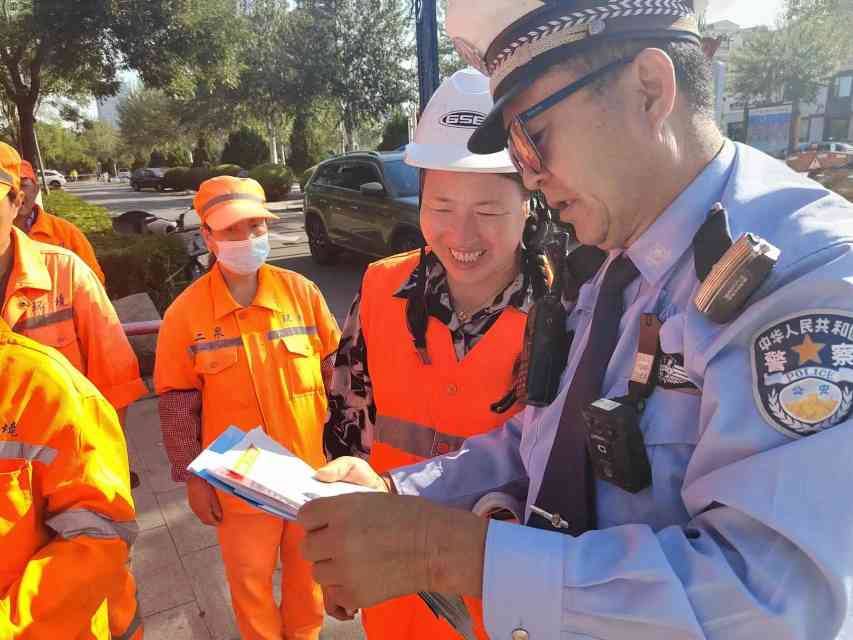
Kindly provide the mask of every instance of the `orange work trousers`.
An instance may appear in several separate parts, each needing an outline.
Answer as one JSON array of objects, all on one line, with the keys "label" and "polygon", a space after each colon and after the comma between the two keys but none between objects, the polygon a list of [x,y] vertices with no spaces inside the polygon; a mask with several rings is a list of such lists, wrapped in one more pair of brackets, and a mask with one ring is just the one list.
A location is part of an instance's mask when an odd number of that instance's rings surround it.
[{"label": "orange work trousers", "polygon": [[[444,619],[437,618],[423,601],[416,594],[392,600],[362,611],[363,626],[368,640],[396,640],[400,639],[413,640],[459,640],[460,636]],[[465,597],[465,602],[474,623],[475,634],[479,640],[489,640],[483,624],[482,603],[480,599]]]},{"label": "orange work trousers", "polygon": [[[300,545],[305,531],[297,525],[262,513],[244,513],[223,509],[223,519],[217,530],[235,615],[242,640],[318,640],[323,623],[324,609],[322,590],[312,579],[311,564],[301,558]],[[281,559],[281,605],[276,605],[273,590],[273,578],[278,557]]]},{"label": "orange work trousers", "polygon": [[110,632],[113,640],[141,640],[144,636],[141,615],[139,611],[136,594],[137,590],[135,580],[128,567],[126,568],[120,580],[115,593],[108,598],[108,608]]}]

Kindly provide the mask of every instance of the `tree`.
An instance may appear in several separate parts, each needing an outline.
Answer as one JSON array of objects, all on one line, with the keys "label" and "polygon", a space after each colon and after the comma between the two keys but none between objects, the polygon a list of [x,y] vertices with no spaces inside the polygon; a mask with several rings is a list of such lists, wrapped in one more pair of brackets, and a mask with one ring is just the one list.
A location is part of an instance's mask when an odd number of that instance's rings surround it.
[{"label": "tree", "polygon": [[752,106],[758,103],[772,101],[774,94],[779,92],[782,86],[782,73],[777,61],[782,43],[777,32],[766,29],[759,29],[751,34],[732,55],[733,78],[731,91],[736,100],[744,105],[744,142],[748,142],[749,113]]},{"label": "tree", "polygon": [[222,152],[221,162],[225,164],[236,164],[248,170],[265,163],[269,157],[269,147],[262,137],[255,131],[243,126],[240,130],[231,133]]},{"label": "tree", "polygon": [[119,86],[115,76],[120,68],[132,67],[140,70],[145,80],[153,87],[169,87],[174,93],[184,90],[202,76],[228,79],[236,64],[235,44],[240,21],[234,20],[234,0],[206,0],[202,2],[186,2],[174,0],[147,0],[143,2],[116,2],[112,0],[88,0],[82,3],[63,0],[20,0],[15,3],[0,3],[0,92],[16,106],[21,154],[31,162],[35,154],[34,130],[36,109],[42,96],[85,93],[100,97],[114,95]]},{"label": "tree", "polygon": [[354,132],[360,125],[380,119],[395,108],[413,99],[411,63],[413,52],[412,34],[408,24],[408,15],[401,0],[336,0],[333,10],[296,10],[292,25],[301,27],[290,32],[293,68],[298,82],[310,81],[319,94],[333,102],[339,107],[345,132],[347,151],[354,148]]},{"label": "tree", "polygon": [[190,148],[194,136],[182,126],[179,117],[179,104],[161,90],[144,87],[133,92],[118,105],[119,125],[122,139],[126,148],[131,151],[133,155],[147,157],[155,148],[164,151]]},{"label": "tree", "polygon": [[438,43],[439,63],[440,73],[442,78],[447,78],[457,71],[466,67],[466,63],[462,59],[457,52],[454,45],[446,31],[445,24],[445,17],[447,13],[447,0],[440,0],[438,7]]},{"label": "tree", "polygon": [[80,135],[81,142],[87,156],[96,162],[105,166],[109,166],[109,160],[114,159],[123,163],[130,159],[126,154],[122,154],[119,149],[119,132],[109,123],[97,121],[89,124]]},{"label": "tree", "polygon": [[734,92],[748,107],[757,100],[770,100],[777,97],[792,102],[792,114],[789,132],[789,151],[795,148],[799,140],[801,104],[815,101],[820,88],[826,85],[841,64],[853,51],[848,29],[853,25],[853,11],[848,0],[788,0],[785,13],[777,31],[759,31],[753,34],[733,56]]},{"label": "tree", "polygon": [[61,0],[38,0],[22,10],[16,10],[5,2],[0,17],[0,85],[6,98],[16,105],[21,149],[24,158],[33,162],[35,155],[34,129],[35,125],[35,111],[41,97],[48,94],[63,94],[71,89],[87,91],[97,96],[111,95],[117,87],[115,80],[119,56],[117,44],[110,30],[111,14],[108,0],[93,0],[84,3]]},{"label": "tree", "polygon": [[382,140],[378,148],[379,151],[391,151],[396,149],[409,142],[409,117],[403,112],[399,110],[393,113],[384,128]]}]

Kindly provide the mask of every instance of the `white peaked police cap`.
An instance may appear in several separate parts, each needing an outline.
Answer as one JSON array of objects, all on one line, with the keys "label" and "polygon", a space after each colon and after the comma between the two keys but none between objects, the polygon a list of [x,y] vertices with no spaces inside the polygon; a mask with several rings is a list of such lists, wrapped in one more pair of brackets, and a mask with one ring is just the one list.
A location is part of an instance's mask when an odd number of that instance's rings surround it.
[{"label": "white peaked police cap", "polygon": [[461,172],[494,173],[516,173],[515,168],[506,150],[486,155],[473,154],[468,148],[470,138],[492,109],[493,105],[488,78],[477,70],[470,67],[457,72],[444,81],[432,97],[423,113],[415,133],[414,142],[407,145],[405,162],[417,168]]}]

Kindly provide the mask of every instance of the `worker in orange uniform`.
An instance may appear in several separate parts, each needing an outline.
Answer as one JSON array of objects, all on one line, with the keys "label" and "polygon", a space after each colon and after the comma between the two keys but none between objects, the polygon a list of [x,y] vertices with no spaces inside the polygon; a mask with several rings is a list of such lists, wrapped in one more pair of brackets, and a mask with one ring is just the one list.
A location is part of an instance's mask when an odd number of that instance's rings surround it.
[{"label": "worker in orange uniform", "polygon": [[21,160],[21,189],[26,196],[14,224],[32,239],[40,242],[69,249],[80,257],[91,268],[102,284],[105,284],[105,276],[97,260],[92,246],[84,234],[71,222],[46,212],[37,201],[40,192],[37,179],[32,165],[27,160]]},{"label": "worker in orange uniform", "polygon": [[[173,480],[187,483],[188,503],[203,523],[216,526],[239,629],[244,640],[317,640],[323,622],[322,592],[312,579],[310,565],[300,557],[299,546],[304,534],[301,528],[249,507],[238,499],[215,491],[211,485],[187,472],[187,464],[228,427],[234,425],[246,431],[261,425],[265,432],[315,468],[323,464],[322,431],[327,408],[323,370],[330,372],[340,333],[318,287],[300,275],[265,264],[270,249],[267,220],[277,218],[266,209],[264,191],[255,180],[222,176],[203,182],[194,202],[207,244],[217,259],[211,271],[187,288],[167,310],[159,336],[155,373],[164,443],[172,465]],[[282,564],[282,601],[280,611],[274,601],[272,582],[278,556]]]},{"label": "worker in orange uniform", "polygon": [[[419,123],[413,144],[408,145],[405,162],[422,170],[420,223],[428,248],[379,261],[369,266],[344,327],[330,394],[330,416],[324,430],[328,457],[365,456],[377,473],[457,450],[466,438],[494,429],[522,407],[516,403],[500,414],[496,406],[514,385],[514,366],[521,352],[528,311],[533,304],[534,288],[547,286],[541,257],[523,247],[527,196],[506,151],[490,156],[473,156],[466,147],[477,122],[451,118],[457,114],[490,113],[492,105],[486,77],[470,67],[448,78],[433,96]],[[447,622],[437,619],[416,595],[391,601],[363,611],[362,619],[369,640],[458,638]],[[479,638],[485,638],[479,600],[466,598]],[[346,612],[329,612],[342,618]]]},{"label": "worker in orange uniform", "polygon": [[[89,267],[77,256],[68,250],[34,241],[13,225],[25,198],[21,186],[21,160],[16,150],[0,142],[0,187],[3,193],[0,217],[0,316],[14,331],[59,351],[92,382],[116,410],[122,424],[127,406],[148,392],[139,374],[138,362],[104,289]],[[141,638],[141,631],[135,594],[136,586],[132,576],[128,570],[110,602],[111,629],[115,637]],[[119,445],[125,450],[124,436],[119,434]]]},{"label": "worker in orange uniform", "polygon": [[[109,633],[108,599],[125,578],[129,549],[137,530],[129,481],[125,442],[115,411],[90,382],[53,349],[11,332],[7,324],[0,318],[0,518],[0,638],[7,640],[107,640],[120,637]],[[0,205],[5,220],[10,207],[5,194]]]}]

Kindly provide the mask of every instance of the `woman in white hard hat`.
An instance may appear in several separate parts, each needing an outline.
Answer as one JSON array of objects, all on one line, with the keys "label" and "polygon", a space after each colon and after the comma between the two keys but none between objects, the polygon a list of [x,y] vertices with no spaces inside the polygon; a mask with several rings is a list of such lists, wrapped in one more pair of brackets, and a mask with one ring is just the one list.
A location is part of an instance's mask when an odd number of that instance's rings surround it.
[{"label": "woman in white hard hat", "polygon": [[[495,429],[522,406],[497,408],[514,384],[513,369],[521,350],[526,321],[535,292],[546,287],[540,257],[523,248],[527,195],[506,151],[489,156],[472,155],[467,148],[468,139],[492,105],[487,78],[472,68],[458,72],[442,84],[427,106],[406,156],[406,163],[421,169],[421,225],[428,249],[397,255],[369,266],[345,324],[337,356],[330,396],[330,414],[323,439],[328,457],[355,456],[366,457],[378,473],[458,449],[465,438]],[[457,638],[448,623],[437,619],[416,596],[390,602],[364,612],[363,619],[368,639]],[[479,637],[484,638],[479,601],[469,601]]]}]

